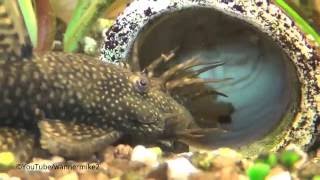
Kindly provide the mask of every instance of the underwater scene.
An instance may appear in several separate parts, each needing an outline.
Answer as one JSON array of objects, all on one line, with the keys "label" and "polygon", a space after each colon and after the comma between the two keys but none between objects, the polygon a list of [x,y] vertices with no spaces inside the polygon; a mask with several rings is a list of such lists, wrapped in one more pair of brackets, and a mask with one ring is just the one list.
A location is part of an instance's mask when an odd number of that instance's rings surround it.
[{"label": "underwater scene", "polygon": [[90,0],[0,0],[0,180],[56,179],[61,180],[145,180],[218,180],[320,180],[320,0]]}]

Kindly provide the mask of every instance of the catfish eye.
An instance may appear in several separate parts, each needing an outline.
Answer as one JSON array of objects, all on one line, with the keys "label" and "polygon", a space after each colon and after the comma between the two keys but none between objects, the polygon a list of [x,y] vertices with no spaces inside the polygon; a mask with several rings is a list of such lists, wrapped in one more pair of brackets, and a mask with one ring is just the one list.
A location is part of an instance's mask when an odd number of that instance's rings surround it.
[{"label": "catfish eye", "polygon": [[149,87],[149,82],[147,78],[143,76],[139,77],[141,78],[137,78],[137,80],[135,82],[135,87],[138,92],[142,93],[146,93],[148,91]]}]

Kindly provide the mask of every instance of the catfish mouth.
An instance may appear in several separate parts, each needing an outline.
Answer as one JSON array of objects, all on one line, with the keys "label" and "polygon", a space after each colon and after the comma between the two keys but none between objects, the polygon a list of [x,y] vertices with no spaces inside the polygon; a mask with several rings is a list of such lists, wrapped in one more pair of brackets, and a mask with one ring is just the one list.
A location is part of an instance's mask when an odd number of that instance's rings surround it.
[{"label": "catfish mouth", "polygon": [[[226,132],[226,131],[220,128],[210,127],[200,127],[194,122],[192,118],[188,118],[182,114],[176,113],[168,113],[164,116],[165,126],[164,131],[161,137],[159,138],[163,139],[172,140],[177,140],[186,143],[190,145],[195,145],[195,144],[199,145],[199,141],[204,137],[209,134],[221,134]],[[202,147],[206,147],[204,146],[202,145]]]},{"label": "catfish mouth", "polygon": [[[146,69],[155,63],[160,54],[165,53],[170,57],[170,51],[179,47],[174,61],[168,60],[158,64],[158,68],[152,71],[152,76],[163,76],[168,73],[169,78],[163,78],[169,82],[164,85],[177,100],[187,107],[198,122],[203,123],[204,127],[208,127],[208,122],[211,127],[220,127],[229,131],[219,136],[206,134],[199,142],[212,147],[226,146],[233,147],[242,147],[262,139],[266,140],[269,145],[281,137],[265,139],[272,135],[278,136],[291,124],[298,109],[300,100],[300,88],[296,70],[288,57],[282,50],[270,37],[246,23],[230,16],[225,16],[220,12],[205,8],[193,8],[167,14],[163,14],[156,18],[141,31],[136,42],[136,62],[139,62],[141,69]],[[201,85],[193,89],[183,79],[185,70],[190,70],[194,73],[186,73],[194,79],[190,83]],[[178,63],[185,69],[178,75],[173,70]],[[181,99],[193,100],[195,94],[200,94],[197,103],[188,103]],[[192,59],[202,60],[189,68],[186,64],[193,64]],[[164,73],[171,68],[171,72]],[[207,120],[212,116],[212,121]],[[135,54],[133,49],[131,56]],[[206,108],[206,112],[200,110]],[[213,68],[209,68],[212,64]]]}]

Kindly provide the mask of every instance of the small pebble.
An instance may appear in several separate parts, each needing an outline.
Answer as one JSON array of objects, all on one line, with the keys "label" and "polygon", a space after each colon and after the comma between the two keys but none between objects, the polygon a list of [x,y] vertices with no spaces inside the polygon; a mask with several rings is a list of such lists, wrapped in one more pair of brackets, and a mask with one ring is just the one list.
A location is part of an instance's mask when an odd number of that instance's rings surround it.
[{"label": "small pebble", "polygon": [[314,176],[316,175],[320,175],[320,163],[313,162],[309,161],[311,162],[306,163],[303,168],[299,169],[299,173],[298,171],[299,177],[306,179],[310,179]]},{"label": "small pebble", "polygon": [[192,164],[199,168],[203,170],[208,170],[212,167],[213,159],[213,155],[210,153],[201,153],[195,152],[193,156],[192,155],[191,160]]},{"label": "small pebble", "polygon": [[84,46],[84,50],[85,54],[91,55],[95,55],[97,52],[98,46],[97,42],[92,38],[87,36],[86,37],[85,36],[83,40]]},{"label": "small pebble", "polygon": [[290,180],[292,179],[290,175],[290,172],[286,171],[284,171],[277,174],[273,175],[267,177],[266,180]]},{"label": "small pebble", "polygon": [[160,147],[151,147],[153,148],[149,148],[147,149],[154,153],[159,157],[161,157],[163,153]]},{"label": "small pebble", "polygon": [[119,169],[114,167],[109,167],[107,171],[107,175],[111,178],[113,178],[121,176],[123,173],[124,172]]},{"label": "small pebble", "polygon": [[108,163],[112,162],[115,158],[114,154],[115,148],[116,147],[111,146],[109,147],[107,147],[102,153],[102,157],[103,155],[104,162]]},{"label": "small pebble", "polygon": [[144,147],[145,146],[137,145],[132,151],[131,157],[131,161],[134,161],[141,162],[151,167],[155,167],[158,166],[159,162],[158,161],[158,157],[157,153],[150,150]]},{"label": "small pebble", "polygon": [[21,180],[21,178],[17,177],[10,177],[10,180]]},{"label": "small pebble", "polygon": [[192,165],[190,161],[184,158],[181,157],[176,159],[166,161],[168,165],[168,175],[169,179],[176,180],[187,180],[190,175],[194,173],[200,172],[199,170]]},{"label": "small pebble", "polygon": [[93,180],[97,179],[95,174],[93,173],[87,172],[85,173],[79,173],[79,180]]},{"label": "small pebble", "polygon": [[163,163],[161,164],[156,168],[151,170],[147,176],[147,178],[159,180],[166,180],[168,179],[167,175],[168,177],[168,165],[167,163]]},{"label": "small pebble", "polygon": [[[12,177],[18,177],[22,179],[26,179],[28,178],[28,174],[27,172],[20,169],[14,169],[16,168],[12,169],[8,171],[8,175]],[[1,176],[0,178],[1,180]]]},{"label": "small pebble", "polygon": [[[316,152],[316,158],[319,158],[320,160],[320,148],[318,148]],[[319,126],[320,126],[320,125],[319,124]],[[319,128],[320,130],[320,127]]]},{"label": "small pebble", "polygon": [[14,154],[10,152],[0,152],[0,170],[5,169],[11,168],[16,166],[16,160]]},{"label": "small pebble", "polygon": [[53,156],[51,159],[51,161],[55,163],[59,163],[64,162],[64,158],[60,156]]},{"label": "small pebble", "polygon": [[191,156],[195,153],[191,152],[183,152],[185,153],[181,153],[176,156],[179,157],[183,157],[188,159],[192,157]]},{"label": "small pebble", "polygon": [[121,176],[121,180],[141,180],[145,179],[138,173],[133,171],[129,171],[125,173]]},{"label": "small pebble", "polygon": [[236,151],[232,149],[228,148],[219,148],[219,149],[212,151],[213,156],[214,155],[217,155],[226,157],[240,160],[241,158],[242,160],[242,155]]},{"label": "small pebble", "polygon": [[[307,152],[306,154],[301,148],[294,144],[291,144],[286,147],[286,151],[284,151],[290,154],[289,152],[295,152],[291,153],[291,157],[290,157],[289,161],[293,161],[292,164],[293,167],[297,169],[301,168],[303,165],[304,164],[307,162],[308,158]],[[294,153],[297,154],[295,156]]]},{"label": "small pebble", "polygon": [[109,179],[107,175],[103,173],[99,172],[101,173],[98,173],[96,176],[96,180],[105,180]]},{"label": "small pebble", "polygon": [[54,170],[52,173],[51,171],[52,175],[54,175],[55,179],[58,179],[72,172],[71,170],[60,169],[56,169],[58,170]]},{"label": "small pebble", "polygon": [[191,174],[188,179],[193,180],[197,180],[212,179],[218,179],[217,174],[212,172],[201,172],[203,173]]},{"label": "small pebble", "polygon": [[115,158],[126,159],[130,159],[131,153],[132,153],[132,149],[130,145],[125,145],[121,144],[117,146],[114,150],[114,156]]},{"label": "small pebble", "polygon": [[10,179],[9,175],[5,173],[0,173],[0,179],[3,180],[1,179],[5,180]]},{"label": "small pebble", "polygon": [[106,162],[102,162],[99,166],[99,169],[102,170],[106,170],[110,167],[109,166]]},{"label": "small pebble", "polygon": [[78,179],[78,174],[76,172],[72,172],[70,173],[65,175],[57,179],[58,180],[78,180],[79,178]]}]

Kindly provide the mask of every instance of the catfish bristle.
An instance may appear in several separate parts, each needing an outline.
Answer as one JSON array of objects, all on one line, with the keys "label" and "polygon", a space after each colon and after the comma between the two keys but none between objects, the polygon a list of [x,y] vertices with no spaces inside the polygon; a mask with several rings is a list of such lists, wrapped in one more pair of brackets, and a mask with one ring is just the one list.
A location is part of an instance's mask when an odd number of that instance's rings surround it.
[{"label": "catfish bristle", "polygon": [[188,86],[198,84],[205,84],[212,83],[223,82],[231,79],[232,78],[216,79],[212,79],[194,78],[190,78],[187,77],[183,78],[167,82],[165,86],[168,90],[171,90],[178,87],[181,88],[185,86]]},{"label": "catfish bristle", "polygon": [[225,64],[224,62],[216,62],[211,65],[206,66],[201,68],[197,70],[190,71],[191,73],[190,72],[189,76],[194,77],[199,75],[203,73],[213,69],[217,67],[221,66]]},{"label": "catfish bristle", "polygon": [[197,64],[201,63],[199,62],[200,60],[196,57],[194,57],[182,63],[178,64],[164,72],[161,76],[160,78],[162,79],[164,83],[168,80],[174,75],[178,72],[182,70],[184,70],[196,64]]},{"label": "catfish bristle", "polygon": [[168,62],[173,59],[176,54],[176,51],[180,48],[178,47],[177,47],[171,51],[168,55],[162,54],[150,64],[148,65],[146,69],[147,69],[148,73],[148,77],[153,77],[154,73],[154,70],[159,67],[159,65],[163,62]]},{"label": "catfish bristle", "polygon": [[226,130],[219,128],[196,128],[192,129],[188,129],[181,131],[175,133],[177,134],[175,134],[178,139],[196,139],[201,138],[207,135],[208,134],[215,132],[224,133],[226,132]]},{"label": "catfish bristle", "polygon": [[229,97],[225,94],[220,92],[213,89],[211,89],[209,90],[204,92],[200,92],[195,94],[191,97],[193,100],[201,97],[213,95],[219,95],[225,97]]},{"label": "catfish bristle", "polygon": [[139,40],[136,40],[133,45],[132,54],[132,59],[131,68],[133,72],[137,72],[140,71],[140,65],[139,61],[138,46]]}]

